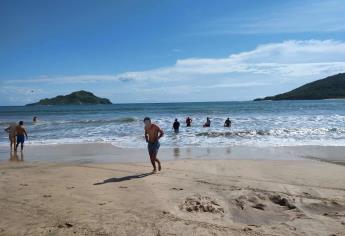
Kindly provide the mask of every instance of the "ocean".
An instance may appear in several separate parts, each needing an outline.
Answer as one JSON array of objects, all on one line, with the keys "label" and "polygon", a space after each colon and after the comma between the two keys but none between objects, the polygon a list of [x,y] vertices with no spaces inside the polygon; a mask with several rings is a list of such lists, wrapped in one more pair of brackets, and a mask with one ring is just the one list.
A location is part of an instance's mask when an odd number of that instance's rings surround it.
[{"label": "ocean", "polygon": [[[23,120],[28,131],[29,137],[27,144],[35,145],[56,144],[103,143],[110,143],[115,146],[133,148],[146,146],[142,119],[147,115],[165,131],[165,135],[161,140],[161,147],[205,147],[254,146],[283,146],[312,145],[345,146],[345,100],[316,100],[314,101],[303,101],[221,102],[140,104],[88,105],[48,106],[7,106],[0,107],[0,125],[3,129],[1,130],[0,145],[8,145],[8,137],[4,130],[10,122],[16,122]],[[172,129],[172,123],[176,117],[181,123],[180,133],[175,134]],[[192,127],[185,127],[185,120],[188,115],[193,119]],[[232,122],[232,128],[223,127],[224,121],[228,116]],[[206,117],[210,117],[212,122],[210,128],[203,128]],[[36,124],[31,121],[35,115],[39,120]]]}]

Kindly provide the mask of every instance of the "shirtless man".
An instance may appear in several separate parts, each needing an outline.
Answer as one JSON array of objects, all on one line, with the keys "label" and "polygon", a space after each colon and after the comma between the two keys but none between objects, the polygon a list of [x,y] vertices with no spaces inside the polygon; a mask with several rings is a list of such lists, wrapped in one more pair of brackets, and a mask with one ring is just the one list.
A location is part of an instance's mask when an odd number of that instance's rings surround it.
[{"label": "shirtless man", "polygon": [[151,123],[151,121],[149,117],[145,117],[144,119],[145,129],[145,137],[146,141],[148,144],[148,150],[150,158],[153,168],[153,172],[155,173],[157,172],[156,165],[155,161],[156,162],[158,163],[158,170],[161,171],[161,164],[157,157],[158,152],[160,145],[159,140],[164,134],[163,130],[158,126],[156,125]]},{"label": "shirtless man", "polygon": [[[15,152],[16,151],[19,145],[20,142],[21,146],[21,151],[23,151],[24,144],[25,138],[26,137],[27,140],[28,138],[28,136],[26,130],[23,125],[24,125],[23,121],[20,121],[18,126],[16,128],[17,143],[15,148]],[[24,136],[25,134],[25,137]]]},{"label": "shirtless man", "polygon": [[187,127],[191,127],[192,119],[188,116],[186,119],[186,125]]},{"label": "shirtless man", "polygon": [[10,148],[12,152],[12,147],[13,145],[13,150],[15,150],[16,146],[16,123],[11,123],[7,129],[6,127],[5,131],[8,133],[10,142]]}]

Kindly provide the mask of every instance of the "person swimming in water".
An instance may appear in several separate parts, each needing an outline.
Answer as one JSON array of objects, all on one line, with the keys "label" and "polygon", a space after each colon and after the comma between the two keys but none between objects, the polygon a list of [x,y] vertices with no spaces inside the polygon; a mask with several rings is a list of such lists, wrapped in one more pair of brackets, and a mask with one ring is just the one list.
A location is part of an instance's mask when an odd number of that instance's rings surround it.
[{"label": "person swimming in water", "polygon": [[175,133],[177,134],[179,131],[180,123],[177,118],[176,118],[173,124],[173,128]]},{"label": "person swimming in water", "polygon": [[28,137],[26,129],[24,127],[24,122],[22,121],[20,121],[18,126],[16,126],[16,131],[17,143],[15,149],[16,152],[19,145],[20,143],[21,145],[21,151],[23,151],[25,139],[25,136],[27,140],[28,138]]},{"label": "person swimming in water", "polygon": [[224,127],[231,127],[231,122],[230,118],[227,118],[224,123]]},{"label": "person swimming in water", "polygon": [[211,123],[211,121],[209,117],[207,117],[207,119],[204,125],[202,126],[205,127],[210,127]]},{"label": "person swimming in water", "polygon": [[157,125],[152,123],[150,118],[145,116],[144,120],[145,128],[145,137],[146,141],[148,144],[148,150],[150,158],[153,168],[153,172],[155,173],[157,172],[156,165],[156,161],[158,164],[158,170],[161,171],[161,163],[157,157],[158,151],[160,146],[159,139],[164,136],[164,131]]}]

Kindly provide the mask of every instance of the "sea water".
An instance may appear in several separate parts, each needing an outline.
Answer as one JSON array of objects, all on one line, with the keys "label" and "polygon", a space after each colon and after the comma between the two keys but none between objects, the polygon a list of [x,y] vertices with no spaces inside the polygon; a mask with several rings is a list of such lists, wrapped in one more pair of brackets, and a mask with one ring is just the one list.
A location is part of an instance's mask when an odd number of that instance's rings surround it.
[{"label": "sea water", "polygon": [[[29,135],[28,144],[38,145],[51,144],[97,143],[109,143],[119,147],[145,147],[143,118],[148,116],[165,131],[165,135],[161,140],[162,147],[226,147],[238,145],[267,146],[323,145],[345,146],[345,100],[318,100],[316,101],[301,101],[223,102],[139,104],[45,106],[24,106],[0,107],[0,124],[2,128],[0,138],[0,145],[8,145],[8,136],[3,129],[7,127],[9,123],[23,120]],[[172,124],[176,117],[181,122],[180,133],[174,134]],[[222,127],[227,116],[231,118],[232,124],[231,128]],[[193,119],[192,127],[186,127],[185,120],[188,115]],[[207,117],[211,117],[211,127],[207,128],[202,127]],[[33,116],[38,116],[38,122],[32,123]]]}]

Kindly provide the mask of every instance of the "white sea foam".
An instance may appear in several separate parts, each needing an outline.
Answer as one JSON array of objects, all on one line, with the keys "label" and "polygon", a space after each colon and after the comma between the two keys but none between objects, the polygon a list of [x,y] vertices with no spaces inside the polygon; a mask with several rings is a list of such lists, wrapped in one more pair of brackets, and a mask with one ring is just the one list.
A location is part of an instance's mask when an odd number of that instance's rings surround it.
[{"label": "white sea foam", "polygon": [[[97,143],[109,143],[121,147],[146,147],[144,136],[142,118],[148,115],[152,120],[163,128],[166,134],[161,141],[163,147],[187,146],[220,147],[238,145],[267,146],[323,145],[345,146],[345,108],[341,101],[321,101],[299,102],[292,101],[283,103],[257,103],[249,102],[237,103],[173,104],[146,104],[119,105],[84,108],[66,109],[50,107],[51,111],[33,111],[28,108],[12,108],[8,112],[5,107],[0,108],[0,124],[5,128],[8,123],[19,120],[24,120],[29,133],[27,144],[34,145],[54,144]],[[176,135],[172,130],[172,123],[175,117],[180,118],[181,124],[180,134]],[[191,128],[185,127],[184,120],[186,116],[190,116],[194,119]],[[223,122],[229,115],[233,123],[231,128],[223,128]],[[208,115],[212,122],[210,129],[201,127]],[[0,145],[9,145],[7,136],[4,132],[0,139]],[[39,117],[39,123],[32,124],[31,120],[34,115]]]}]

